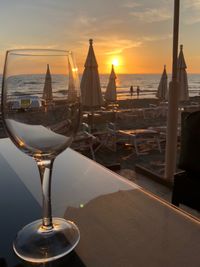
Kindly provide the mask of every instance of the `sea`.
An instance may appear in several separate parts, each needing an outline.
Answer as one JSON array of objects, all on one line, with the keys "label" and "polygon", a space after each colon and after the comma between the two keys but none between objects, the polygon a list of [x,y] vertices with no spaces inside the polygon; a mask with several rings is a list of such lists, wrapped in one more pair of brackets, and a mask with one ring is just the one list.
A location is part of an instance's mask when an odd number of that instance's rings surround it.
[{"label": "sea", "polygon": [[[159,83],[161,76],[160,74],[118,74],[116,82],[117,86],[117,100],[131,99],[130,91],[130,87],[132,84],[134,91],[132,98],[137,98],[136,89],[138,85],[140,88],[140,98],[156,98],[156,94]],[[13,86],[17,86],[19,89],[23,87],[27,92],[31,89],[37,93],[37,92],[41,91],[39,88],[44,81],[40,76],[34,75],[30,76],[29,80],[23,81],[23,77],[20,83],[16,84],[13,83]],[[189,94],[190,97],[196,96],[200,96],[200,74],[188,74]],[[54,83],[52,87],[56,86],[56,95],[62,97],[63,95],[64,88],[63,85],[63,79],[54,79]],[[109,79],[109,74],[100,74],[100,78],[101,88],[104,96]],[[171,75],[168,75],[168,83],[171,79]],[[0,75],[0,85],[2,81],[2,75]],[[81,75],[80,78],[81,81]]]},{"label": "sea", "polygon": [[[137,97],[136,90],[137,86],[141,87],[140,88],[140,98],[156,98],[156,94],[159,83],[161,78],[161,74],[119,74],[121,75],[117,75],[117,96],[118,100],[126,99],[130,99],[131,98],[130,91],[130,87],[132,84],[134,91],[133,97],[135,98]],[[189,96],[191,97],[200,95],[200,74],[188,74]],[[100,79],[101,83],[102,91],[104,94],[109,79],[109,75],[100,75]],[[171,75],[168,75],[168,84],[171,80]]]}]

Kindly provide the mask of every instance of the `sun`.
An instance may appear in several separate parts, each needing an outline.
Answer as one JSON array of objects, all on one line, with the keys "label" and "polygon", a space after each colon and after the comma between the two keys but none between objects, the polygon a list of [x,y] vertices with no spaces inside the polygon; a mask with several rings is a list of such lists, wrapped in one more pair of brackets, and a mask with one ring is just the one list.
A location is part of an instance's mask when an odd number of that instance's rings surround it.
[{"label": "sun", "polygon": [[105,64],[106,66],[106,73],[110,73],[111,67],[113,65],[116,72],[118,72],[118,73],[122,71],[124,66],[124,61],[122,56],[120,55],[112,55],[108,57],[105,63],[107,64]]},{"label": "sun", "polygon": [[112,61],[112,66],[113,64],[116,68],[117,67],[120,65],[119,58],[113,58]]}]

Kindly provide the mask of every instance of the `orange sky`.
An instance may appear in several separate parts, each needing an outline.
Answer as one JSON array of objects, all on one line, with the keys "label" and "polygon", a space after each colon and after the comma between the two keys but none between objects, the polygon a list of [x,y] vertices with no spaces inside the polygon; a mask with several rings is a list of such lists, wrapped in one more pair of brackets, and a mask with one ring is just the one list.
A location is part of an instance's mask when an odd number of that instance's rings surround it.
[{"label": "orange sky", "polygon": [[[161,73],[163,69],[163,65],[166,64],[168,73],[171,73],[173,13],[173,0],[156,0],[152,1],[146,0],[103,0],[99,1],[95,0],[89,0],[85,1],[81,0],[61,0],[57,1],[53,0],[18,0],[0,1],[0,25],[7,25],[1,28],[0,61],[0,73],[2,73],[5,52],[7,49],[22,48],[46,48],[72,50],[75,54],[77,63],[80,73],[82,72],[88,50],[88,41],[91,37],[94,41],[94,49],[98,63],[100,73],[110,73],[111,65],[113,60],[118,60],[118,66],[115,67],[117,73]],[[199,50],[200,36],[199,31],[200,25],[200,0],[181,0],[180,13],[180,28],[179,43],[184,45],[184,53],[189,73],[200,73],[200,61]]]}]

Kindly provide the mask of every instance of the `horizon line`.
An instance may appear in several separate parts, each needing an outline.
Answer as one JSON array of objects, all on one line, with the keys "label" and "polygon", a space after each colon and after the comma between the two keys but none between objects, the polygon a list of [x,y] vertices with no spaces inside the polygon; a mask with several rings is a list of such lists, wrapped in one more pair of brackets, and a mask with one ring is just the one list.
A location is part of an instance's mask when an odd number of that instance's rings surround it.
[{"label": "horizon line", "polygon": [[[162,75],[162,72],[158,73],[143,73],[139,72],[141,73],[116,73],[116,75]],[[189,74],[200,75],[200,71],[199,73],[195,72],[187,72],[187,74]],[[99,73],[99,75],[110,75],[110,71],[109,73]],[[42,74],[40,73],[34,73],[37,75]],[[168,75],[170,75],[173,73],[169,72]],[[79,73],[79,75],[83,75],[83,73]],[[3,76],[3,73],[0,73],[1,76]],[[26,74],[22,74],[20,75],[24,75]]]}]

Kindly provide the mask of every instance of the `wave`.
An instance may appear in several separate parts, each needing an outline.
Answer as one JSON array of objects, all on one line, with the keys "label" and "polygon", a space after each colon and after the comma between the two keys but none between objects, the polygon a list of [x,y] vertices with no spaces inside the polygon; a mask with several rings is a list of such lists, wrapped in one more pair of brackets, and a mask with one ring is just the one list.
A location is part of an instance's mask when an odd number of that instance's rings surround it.
[{"label": "wave", "polygon": [[[152,98],[156,98],[156,93],[161,76],[160,74],[117,74],[117,93],[119,97],[130,98],[130,86],[133,85],[134,91],[134,95],[136,95],[136,87],[139,86],[141,91],[140,92],[140,96]],[[15,94],[21,95],[26,94],[31,90],[35,95],[41,95],[43,87],[44,81],[44,77],[41,75],[30,75],[29,77],[21,75],[20,79],[13,76],[9,82],[9,86],[13,87],[13,93],[15,90]],[[52,75],[52,83],[53,93],[61,97],[67,93],[65,84],[67,77],[62,77],[58,75]],[[189,95],[192,96],[199,95],[200,91],[200,75],[196,74],[188,74],[189,91]],[[103,95],[105,93],[109,78],[109,75],[102,74],[104,75],[100,75],[100,81]],[[168,83],[171,79],[171,75],[168,75]],[[0,75],[0,83],[2,77]]]}]

